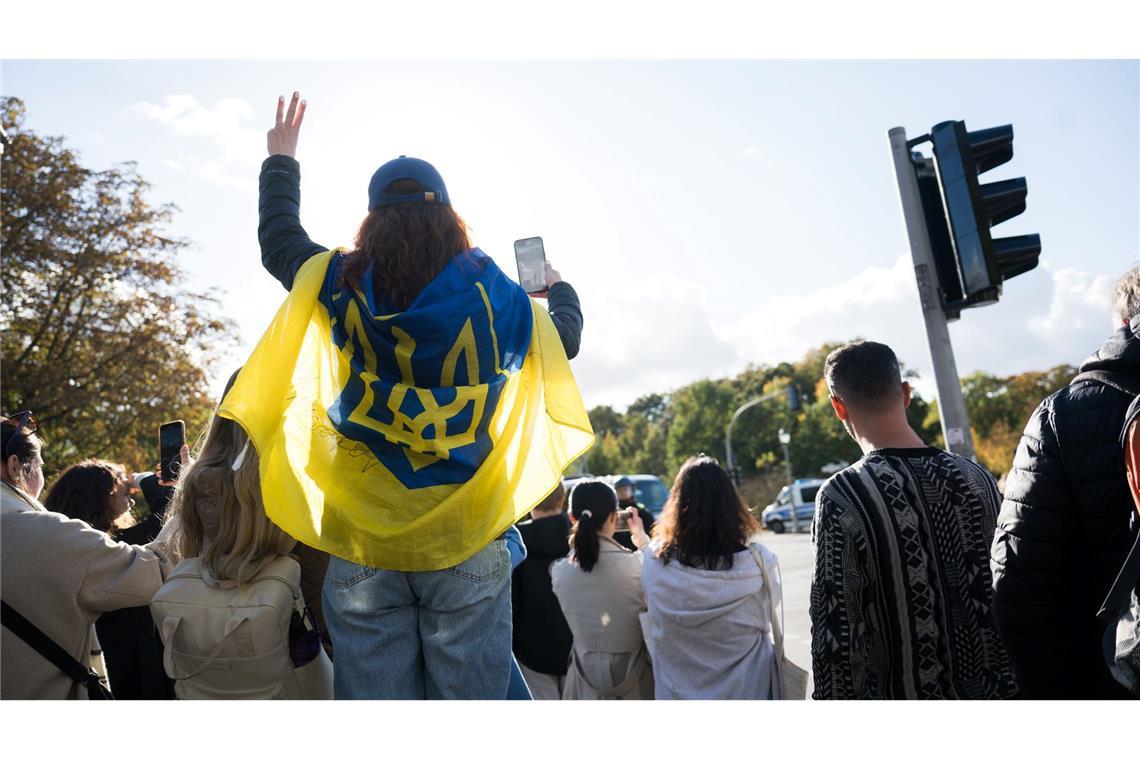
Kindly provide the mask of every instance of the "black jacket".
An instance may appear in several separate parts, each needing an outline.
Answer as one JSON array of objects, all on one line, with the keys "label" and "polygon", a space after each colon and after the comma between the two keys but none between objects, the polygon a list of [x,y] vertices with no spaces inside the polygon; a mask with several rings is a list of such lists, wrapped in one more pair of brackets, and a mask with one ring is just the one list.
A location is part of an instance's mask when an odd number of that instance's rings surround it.
[{"label": "black jacket", "polygon": [[[301,266],[312,256],[329,249],[312,241],[299,221],[300,187],[300,166],[296,160],[288,156],[274,155],[263,161],[259,181],[259,218],[258,235],[263,265],[288,290]],[[579,299],[573,287],[562,281],[551,287],[548,294],[548,311],[560,337],[568,358],[573,359],[579,351],[583,320]]]},{"label": "black jacket", "polygon": [[[1009,475],[991,553],[994,590],[993,608],[998,628],[1010,656],[1021,693],[1025,698],[1127,698],[1128,692],[1113,680],[1102,657],[1101,642],[1105,626],[1095,616],[1130,547],[1129,522],[1133,508],[1118,439],[1131,396],[1098,382],[1081,379],[1042,401],[1026,425]],[[1140,318],[1113,335],[1080,369],[1111,372],[1127,385],[1140,385]]]},{"label": "black jacket", "polygon": [[514,571],[512,576],[513,650],[520,663],[537,672],[558,676],[566,675],[572,640],[572,636],[552,587],[550,572],[551,563],[569,554],[570,520],[563,514],[520,523],[518,527],[527,549],[527,557]]},{"label": "black jacket", "polygon": [[[175,699],[173,682],[166,676],[163,663],[163,646],[148,606],[124,608],[104,613],[96,620],[96,632],[102,649],[113,694],[118,699]],[[117,540],[129,544],[142,545],[153,541],[159,532],[174,489],[159,484],[157,476],[151,475],[141,481],[140,486],[150,510],[149,518],[113,536]]]},{"label": "black jacket", "polygon": [[[653,514],[641,504],[634,505],[624,505],[619,508],[624,509],[630,506],[636,506],[638,514],[642,521],[644,530],[647,534],[651,534],[655,521]],[[618,531],[613,536],[614,540],[621,545],[631,551],[637,551],[637,547],[633,544],[631,531]]]}]

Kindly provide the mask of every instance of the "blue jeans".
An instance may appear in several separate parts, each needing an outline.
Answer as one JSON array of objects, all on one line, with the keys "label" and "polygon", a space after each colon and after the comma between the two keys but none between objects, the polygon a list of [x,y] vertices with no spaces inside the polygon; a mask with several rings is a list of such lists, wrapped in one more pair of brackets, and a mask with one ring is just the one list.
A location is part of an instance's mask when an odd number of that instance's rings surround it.
[{"label": "blue jeans", "polygon": [[334,693],[336,699],[506,699],[512,658],[511,566],[506,541],[496,540],[461,564],[440,571],[404,572],[372,568],[335,557],[329,563],[322,595],[322,604],[334,649]]}]

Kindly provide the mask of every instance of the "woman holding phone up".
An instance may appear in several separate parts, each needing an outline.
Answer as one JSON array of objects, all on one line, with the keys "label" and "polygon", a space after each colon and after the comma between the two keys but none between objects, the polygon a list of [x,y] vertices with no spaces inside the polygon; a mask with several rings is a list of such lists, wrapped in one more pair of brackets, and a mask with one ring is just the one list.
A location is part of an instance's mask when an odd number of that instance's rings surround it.
[{"label": "woman holding phone up", "polygon": [[[646,608],[641,583],[642,556],[621,546],[613,538],[619,518],[618,501],[614,489],[606,482],[596,479],[579,482],[570,494],[570,512],[574,522],[570,541],[571,555],[554,563],[551,568],[552,586],[573,636],[569,667],[563,689],[563,699],[585,700],[596,699],[653,699],[654,678],[639,619]],[[635,512],[628,510],[631,530],[645,534]]]},{"label": "woman holding phone up", "polygon": [[[510,560],[502,533],[554,488],[564,467],[592,445],[593,435],[566,360],[578,353],[583,318],[576,293],[548,263],[545,268],[548,309],[539,308],[472,243],[439,172],[426,161],[401,155],[377,168],[367,188],[367,210],[351,250],[332,250],[311,240],[300,223],[300,165],[294,157],[307,104],[295,92],[290,103],[278,100],[276,122],[267,137],[269,156],[261,166],[258,234],[263,265],[291,294],[249,362],[249,383],[238,382],[220,412],[246,426],[261,455],[270,517],[299,540],[331,553],[322,602],[335,651],[337,699],[504,698],[511,668]],[[266,378],[279,374],[273,355],[289,355],[293,378],[266,391]],[[310,327],[290,332],[303,318]]]}]

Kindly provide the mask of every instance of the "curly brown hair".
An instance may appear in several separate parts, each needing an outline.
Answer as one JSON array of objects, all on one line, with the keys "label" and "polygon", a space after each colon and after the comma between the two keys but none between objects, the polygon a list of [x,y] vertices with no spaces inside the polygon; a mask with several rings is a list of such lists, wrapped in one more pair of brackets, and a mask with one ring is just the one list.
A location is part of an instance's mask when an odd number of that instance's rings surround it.
[{"label": "curly brown hair", "polygon": [[[406,310],[423,288],[435,278],[456,255],[471,248],[466,223],[449,205],[417,203],[382,206],[371,211],[360,226],[355,242],[355,250],[347,254],[340,275],[340,286],[358,287],[369,266],[373,267],[372,272],[374,291],[398,311]],[[389,193],[398,195],[414,191],[413,187],[404,187],[401,183],[417,183],[413,180],[398,180],[389,187]]]},{"label": "curly brown hair", "polygon": [[672,558],[687,566],[714,570],[732,568],[733,554],[744,548],[761,527],[739,496],[729,476],[716,460],[703,454],[688,459],[680,468],[661,516],[653,528],[653,538],[660,543],[656,553],[666,565]]},{"label": "curly brown hair", "polygon": [[52,486],[43,503],[47,509],[85,522],[95,529],[114,535],[117,531],[113,498],[119,485],[127,479],[126,470],[120,465],[100,459],[87,459],[66,468]]}]

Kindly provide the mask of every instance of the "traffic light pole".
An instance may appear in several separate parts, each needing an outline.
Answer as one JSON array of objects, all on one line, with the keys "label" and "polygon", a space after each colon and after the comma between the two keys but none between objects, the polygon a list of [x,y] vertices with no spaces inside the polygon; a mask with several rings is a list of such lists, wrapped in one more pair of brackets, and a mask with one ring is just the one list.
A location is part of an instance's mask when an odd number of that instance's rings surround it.
[{"label": "traffic light pole", "polygon": [[948,329],[948,322],[942,307],[933,255],[916,178],[904,129],[896,126],[888,133],[904,219],[907,231],[936,382],[940,420],[947,447],[954,453],[972,460],[976,460],[974,447]]}]

